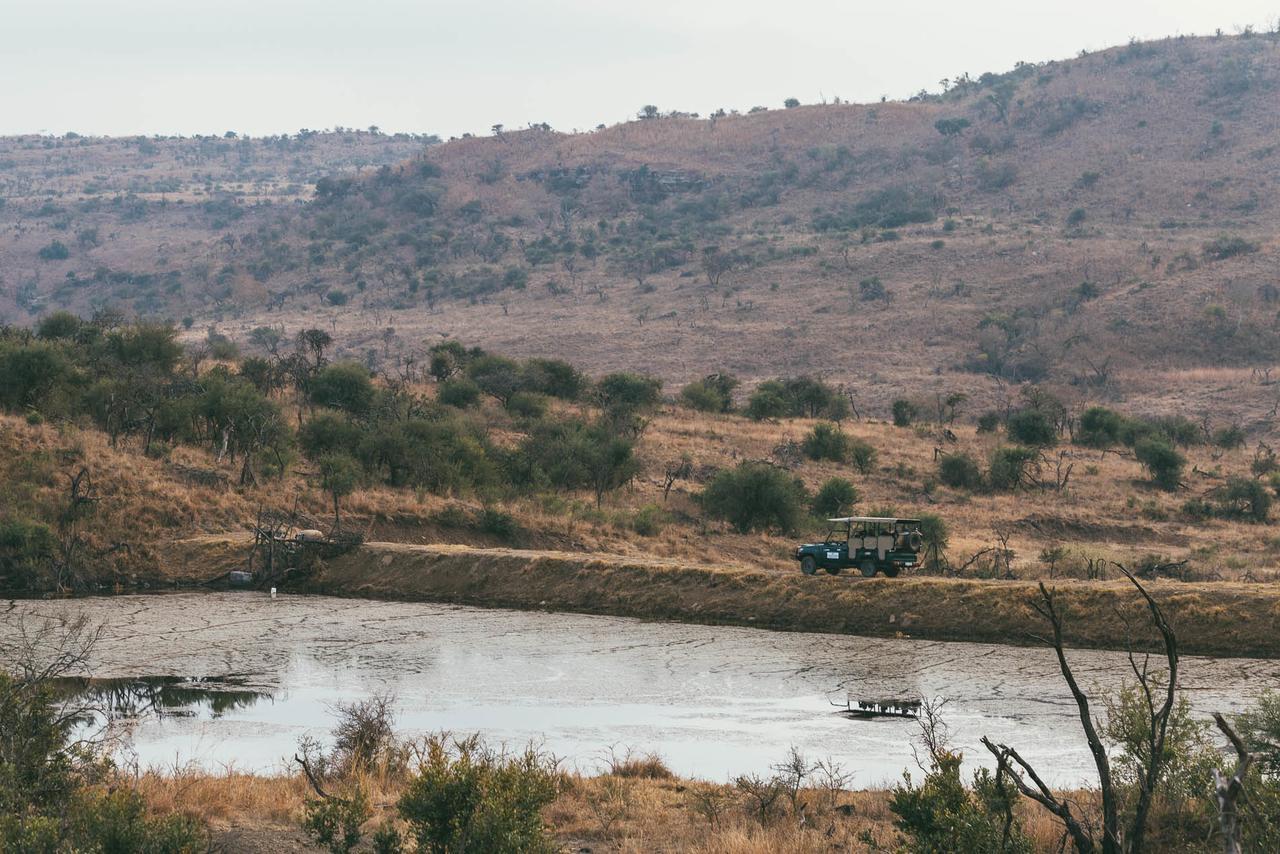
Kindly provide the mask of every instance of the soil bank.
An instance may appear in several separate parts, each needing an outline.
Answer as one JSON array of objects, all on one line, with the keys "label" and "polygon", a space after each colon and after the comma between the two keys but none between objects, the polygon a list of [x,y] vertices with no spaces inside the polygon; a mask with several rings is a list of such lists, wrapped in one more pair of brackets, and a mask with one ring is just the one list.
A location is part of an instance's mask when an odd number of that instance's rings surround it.
[{"label": "soil bank", "polygon": [[[1016,644],[1037,643],[1047,624],[1029,605],[1038,596],[1036,582],[912,577],[864,579],[701,565],[627,556],[389,543],[368,543],[326,561],[294,590],[340,596],[454,603],[491,607],[604,614],[658,620],[737,625],[781,630]],[[1280,658],[1280,591],[1263,585],[1222,582],[1190,583],[1162,580],[1146,584],[1178,635],[1180,652],[1197,655]],[[1138,593],[1125,581],[1090,582],[1052,581],[1065,615],[1065,636],[1071,646],[1101,648],[1154,648],[1156,640]],[[177,541],[162,548],[161,577],[180,583],[204,579],[243,565],[250,546],[244,537],[228,535]]]}]

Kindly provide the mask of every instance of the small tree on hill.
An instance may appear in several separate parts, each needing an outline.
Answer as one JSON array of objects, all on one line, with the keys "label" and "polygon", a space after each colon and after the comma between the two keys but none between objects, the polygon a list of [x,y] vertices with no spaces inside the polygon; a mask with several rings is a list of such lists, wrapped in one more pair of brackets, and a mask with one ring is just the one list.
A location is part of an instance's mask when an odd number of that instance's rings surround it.
[{"label": "small tree on hill", "polygon": [[1134,447],[1135,458],[1148,470],[1154,483],[1164,490],[1175,490],[1180,486],[1185,459],[1181,453],[1176,450],[1170,442],[1160,437],[1149,436],[1139,440]]},{"label": "small tree on hill", "polygon": [[727,520],[740,532],[775,528],[787,533],[797,529],[802,518],[806,495],[803,483],[783,470],[762,462],[743,462],[735,469],[720,471],[708,485],[701,496],[703,508],[710,516]]},{"label": "small tree on hill", "polygon": [[838,477],[832,477],[823,483],[815,495],[811,504],[811,509],[814,515],[823,518],[835,517],[843,513],[849,513],[858,500],[859,495],[855,486],[848,480]]},{"label": "small tree on hill", "polygon": [[322,487],[332,498],[335,517],[334,526],[335,530],[340,527],[340,500],[353,491],[359,483],[362,472],[360,465],[353,457],[344,453],[330,453],[321,458],[318,463]]}]

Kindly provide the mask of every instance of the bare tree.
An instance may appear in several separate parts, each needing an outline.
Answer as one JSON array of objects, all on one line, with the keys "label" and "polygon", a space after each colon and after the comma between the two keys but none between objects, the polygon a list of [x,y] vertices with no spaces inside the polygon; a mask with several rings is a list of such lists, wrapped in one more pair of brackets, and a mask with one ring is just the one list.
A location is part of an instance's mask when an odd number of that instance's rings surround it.
[{"label": "bare tree", "polygon": [[1224,777],[1220,769],[1214,767],[1215,793],[1218,806],[1220,830],[1224,854],[1241,854],[1240,828],[1237,803],[1244,790],[1244,781],[1255,756],[1247,750],[1244,742],[1219,712],[1212,715],[1218,727],[1231,743],[1237,755],[1237,765],[1230,777]]},{"label": "bare tree", "polygon": [[1098,773],[1102,815],[1101,839],[1096,839],[1069,799],[1054,793],[1030,764],[1014,748],[982,738],[982,742],[995,757],[1002,772],[1007,772],[1022,795],[1040,804],[1061,821],[1077,852],[1087,854],[1100,850],[1104,854],[1137,854],[1143,850],[1148,815],[1165,758],[1165,741],[1175,701],[1178,678],[1178,654],[1176,637],[1159,606],[1142,584],[1122,565],[1114,564],[1134,586],[1144,601],[1152,621],[1161,636],[1168,671],[1164,682],[1130,651],[1129,659],[1147,715],[1146,752],[1137,780],[1137,798],[1132,819],[1127,828],[1121,828],[1118,799],[1107,751],[1091,712],[1089,698],[1080,687],[1065,654],[1063,635],[1063,618],[1054,591],[1039,583],[1039,600],[1031,603],[1033,608],[1047,620],[1053,633],[1050,639],[1038,638],[1054,648],[1061,672],[1076,703],[1082,727]]}]

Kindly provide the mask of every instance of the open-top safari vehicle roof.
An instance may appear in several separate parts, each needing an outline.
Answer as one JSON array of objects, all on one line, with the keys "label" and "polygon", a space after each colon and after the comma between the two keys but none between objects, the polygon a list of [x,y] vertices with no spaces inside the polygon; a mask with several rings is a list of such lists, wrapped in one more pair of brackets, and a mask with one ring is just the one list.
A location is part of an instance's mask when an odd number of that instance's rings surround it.
[{"label": "open-top safari vehicle roof", "polygon": [[921,524],[919,519],[891,517],[838,517],[826,519],[828,522],[837,524],[854,523],[876,523],[895,524],[899,523],[916,524]]}]

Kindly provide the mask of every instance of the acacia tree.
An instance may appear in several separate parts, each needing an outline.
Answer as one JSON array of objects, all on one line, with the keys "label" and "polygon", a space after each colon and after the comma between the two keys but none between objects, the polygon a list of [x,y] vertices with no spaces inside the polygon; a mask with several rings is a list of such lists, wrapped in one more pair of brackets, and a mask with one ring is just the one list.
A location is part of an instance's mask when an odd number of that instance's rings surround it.
[{"label": "acacia tree", "polygon": [[330,453],[321,458],[318,463],[322,488],[331,495],[335,517],[334,527],[336,531],[340,526],[340,499],[352,492],[359,483],[361,470],[358,462],[346,453]]},{"label": "acacia tree", "polygon": [[1082,727],[1098,773],[1102,817],[1101,838],[1096,838],[1084,818],[1074,811],[1070,800],[1053,792],[1038,773],[1014,748],[982,738],[982,742],[996,758],[1000,771],[1008,774],[1022,795],[1042,805],[1062,822],[1078,854],[1137,854],[1143,850],[1148,816],[1166,757],[1165,744],[1175,704],[1178,676],[1178,653],[1176,637],[1157,602],[1127,568],[1114,564],[1137,589],[1161,638],[1168,669],[1164,681],[1130,650],[1128,660],[1136,680],[1145,720],[1144,747],[1137,776],[1137,796],[1132,818],[1126,828],[1121,826],[1118,794],[1113,778],[1110,758],[1092,715],[1089,698],[1080,687],[1064,652],[1063,619],[1054,591],[1039,583],[1039,599],[1030,604],[1050,624],[1051,638],[1037,638],[1053,647],[1063,676],[1076,703]]}]

